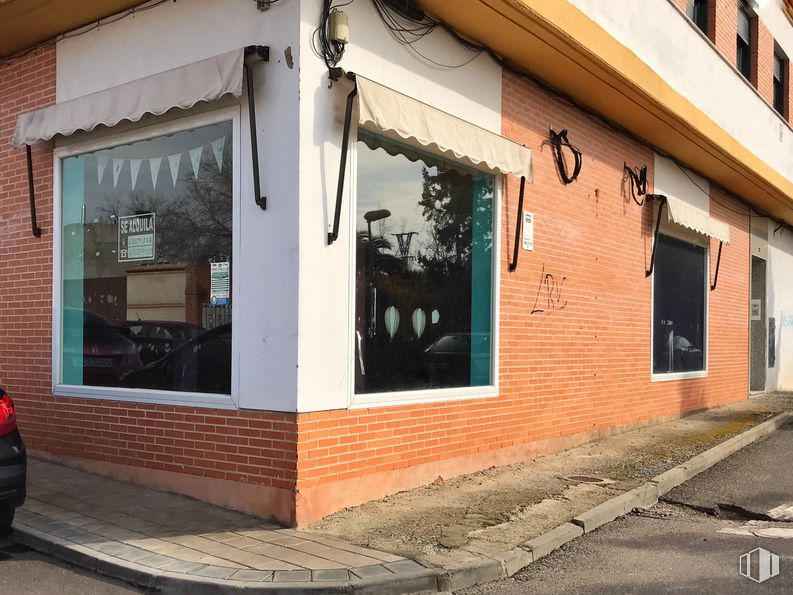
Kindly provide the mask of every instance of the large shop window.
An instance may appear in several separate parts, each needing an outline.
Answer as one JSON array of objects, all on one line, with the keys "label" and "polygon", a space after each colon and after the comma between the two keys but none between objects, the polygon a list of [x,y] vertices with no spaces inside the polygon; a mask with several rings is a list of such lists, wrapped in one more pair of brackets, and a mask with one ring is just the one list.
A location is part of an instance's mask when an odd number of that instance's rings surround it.
[{"label": "large shop window", "polygon": [[706,313],[707,251],[705,247],[661,234],[658,238],[657,253],[654,274],[653,334],[654,338],[653,353],[653,374],[660,374],[705,371]]},{"label": "large shop window", "polygon": [[492,385],[493,234],[494,176],[463,166],[360,129],[358,138],[355,308],[356,394],[444,388]]},{"label": "large shop window", "polygon": [[200,393],[231,394],[231,341],[232,181],[232,125],[230,121],[61,159],[62,211],[60,382],[65,385],[141,388]]}]

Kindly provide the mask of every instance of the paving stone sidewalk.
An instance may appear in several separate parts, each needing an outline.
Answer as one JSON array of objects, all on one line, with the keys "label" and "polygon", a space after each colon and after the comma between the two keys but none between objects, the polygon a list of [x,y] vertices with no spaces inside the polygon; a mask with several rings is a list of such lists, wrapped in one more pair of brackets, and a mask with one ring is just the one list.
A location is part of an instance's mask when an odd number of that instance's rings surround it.
[{"label": "paving stone sidewalk", "polygon": [[299,587],[298,591],[315,590],[326,592],[350,590],[356,584],[408,581],[422,588],[435,586],[434,572],[415,561],[306,532],[283,528],[261,520],[174,494],[160,492],[36,459],[29,458],[28,500],[16,514],[15,531],[18,540],[80,565],[102,571],[102,562],[111,567],[104,572],[154,589],[157,577],[169,579],[174,586],[182,576],[189,592],[211,591],[244,583],[247,591],[257,583]]}]

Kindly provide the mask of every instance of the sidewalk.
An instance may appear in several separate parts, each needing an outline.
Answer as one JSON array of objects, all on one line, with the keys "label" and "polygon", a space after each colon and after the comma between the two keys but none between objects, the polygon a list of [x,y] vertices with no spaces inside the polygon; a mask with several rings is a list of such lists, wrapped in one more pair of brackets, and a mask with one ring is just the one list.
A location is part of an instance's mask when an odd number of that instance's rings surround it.
[{"label": "sidewalk", "polygon": [[29,490],[26,505],[16,513],[15,540],[78,565],[158,591],[176,593],[278,592],[283,593],[405,593],[456,589],[508,576],[560,545],[637,507],[651,507],[661,494],[791,419],[777,414],[793,410],[793,395],[768,395],[671,421],[642,428],[531,461],[473,474],[402,493],[332,515],[305,531],[287,529],[178,495],[159,492],[31,458],[29,464]]}]

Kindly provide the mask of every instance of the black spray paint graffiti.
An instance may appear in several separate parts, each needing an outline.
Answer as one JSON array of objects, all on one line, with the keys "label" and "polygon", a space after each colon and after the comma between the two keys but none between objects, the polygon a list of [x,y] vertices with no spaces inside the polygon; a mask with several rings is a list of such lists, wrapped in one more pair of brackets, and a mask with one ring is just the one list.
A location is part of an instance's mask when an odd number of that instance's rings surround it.
[{"label": "black spray paint graffiti", "polygon": [[567,300],[562,301],[562,294],[566,277],[562,277],[560,281],[555,278],[553,274],[545,272],[544,263],[533,308],[530,314],[544,313],[542,312],[557,310],[563,310],[567,305]]}]

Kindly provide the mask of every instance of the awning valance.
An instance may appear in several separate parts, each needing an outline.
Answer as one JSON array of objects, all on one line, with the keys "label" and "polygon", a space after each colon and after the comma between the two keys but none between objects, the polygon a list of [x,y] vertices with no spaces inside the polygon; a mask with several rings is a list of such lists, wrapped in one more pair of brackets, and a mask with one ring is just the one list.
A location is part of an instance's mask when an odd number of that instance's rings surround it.
[{"label": "awning valance", "polygon": [[474,167],[483,167],[506,174],[510,173],[531,182],[532,176],[531,151],[524,146],[356,74],[357,96],[359,114],[358,123],[363,128],[430,150]]},{"label": "awning valance", "polygon": [[671,196],[666,197],[668,221],[728,244],[730,243],[729,225],[711,217],[709,213],[678,198]]},{"label": "awning valance", "polygon": [[12,146],[19,147],[50,139],[57,135],[68,136],[79,130],[89,131],[100,125],[111,127],[124,120],[137,121],[146,114],[160,115],[173,108],[187,109],[202,101],[213,101],[227,94],[241,97],[243,86],[244,47],[240,49],[153,75],[104,90],[20,115],[12,139]]}]

